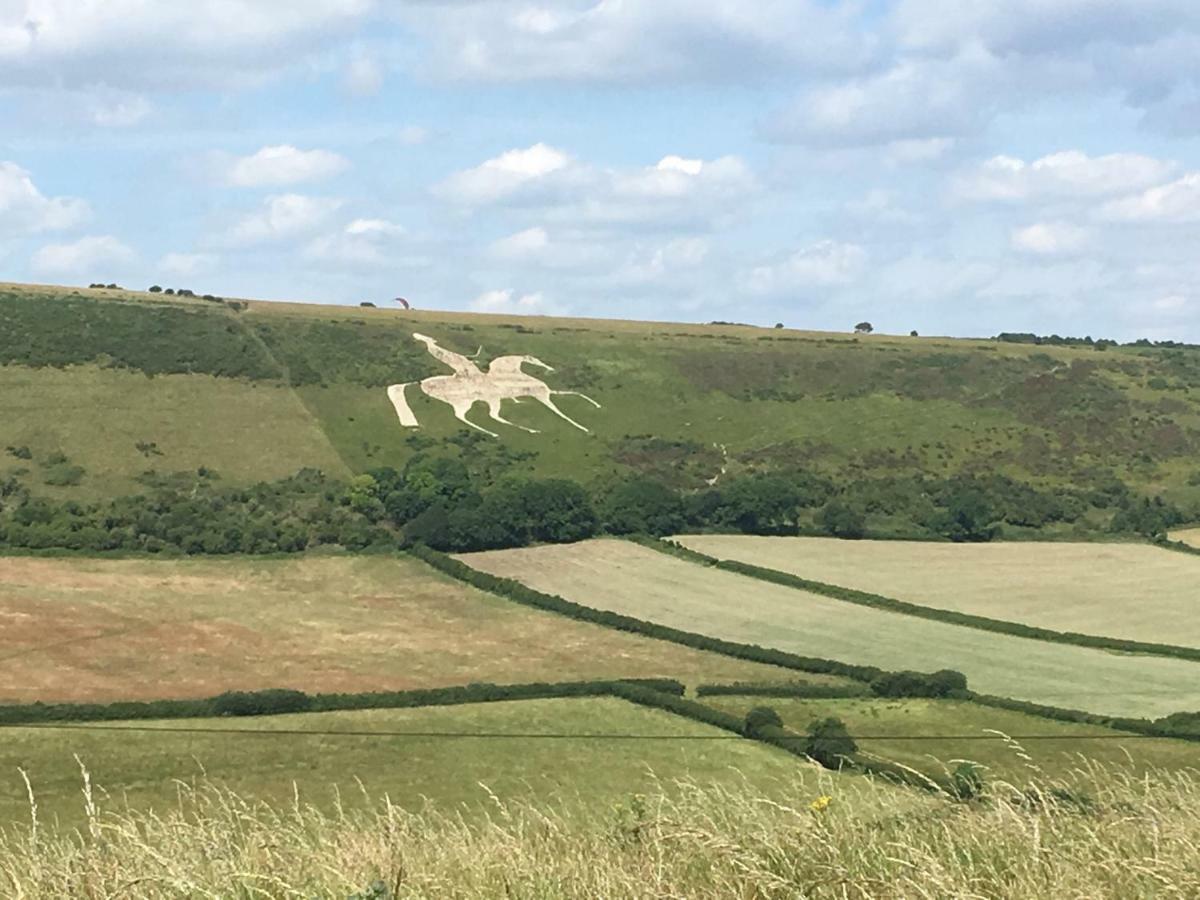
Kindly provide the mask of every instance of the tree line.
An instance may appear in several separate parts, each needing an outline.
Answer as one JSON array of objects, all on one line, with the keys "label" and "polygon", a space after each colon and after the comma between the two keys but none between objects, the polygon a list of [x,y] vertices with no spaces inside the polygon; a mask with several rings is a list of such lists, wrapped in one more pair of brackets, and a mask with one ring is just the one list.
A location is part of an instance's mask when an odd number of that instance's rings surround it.
[{"label": "tree line", "polygon": [[1106,518],[1112,530],[1158,537],[1195,514],[1159,498],[1138,497],[1119,481],[1087,489],[1038,487],[1000,475],[951,477],[883,476],[839,484],[817,473],[744,474],[698,491],[682,491],[654,477],[639,475],[587,487],[570,479],[474,476],[459,459],[420,453],[401,469],[382,467],[341,482],[310,468],[284,479],[244,487],[224,485],[217,472],[203,467],[193,472],[142,475],[139,493],[86,504],[37,496],[15,475],[0,481],[0,545],[41,550],[126,551],[187,554],[291,553],[330,544],[357,551],[424,545],[452,553],[579,540],[598,535],[665,535],[693,529],[774,535],[819,534],[854,539],[872,534],[869,522],[886,522],[888,537],[987,542],[1009,529],[1038,529],[1058,523],[1084,522],[1089,529]]}]

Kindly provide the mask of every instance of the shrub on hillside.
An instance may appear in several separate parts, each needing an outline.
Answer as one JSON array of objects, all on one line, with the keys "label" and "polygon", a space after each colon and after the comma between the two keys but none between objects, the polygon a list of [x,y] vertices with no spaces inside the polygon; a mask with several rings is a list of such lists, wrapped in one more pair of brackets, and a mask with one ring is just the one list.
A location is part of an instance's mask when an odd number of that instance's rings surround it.
[{"label": "shrub on hillside", "polygon": [[744,734],[749,737],[756,737],[765,727],[783,728],[783,722],[776,710],[768,706],[757,706],[749,710],[745,717],[743,728]]},{"label": "shrub on hillside", "polygon": [[852,755],[858,751],[857,744],[850,735],[843,721],[835,717],[828,717],[812,722],[808,728],[804,751],[808,756],[826,768],[837,769],[852,763]]},{"label": "shrub on hillside", "polygon": [[907,671],[891,672],[881,675],[870,682],[871,691],[877,696],[897,698],[902,697],[949,698],[968,697],[967,679],[962,673],[948,669],[930,673]]}]

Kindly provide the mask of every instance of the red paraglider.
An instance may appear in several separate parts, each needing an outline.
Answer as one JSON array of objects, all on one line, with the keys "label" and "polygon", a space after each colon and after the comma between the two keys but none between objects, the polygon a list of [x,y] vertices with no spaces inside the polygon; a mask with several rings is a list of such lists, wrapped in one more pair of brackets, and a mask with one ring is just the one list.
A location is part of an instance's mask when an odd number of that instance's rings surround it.
[{"label": "red paraglider", "polygon": [[399,304],[406,310],[412,309],[411,308],[410,304],[406,299],[402,297],[396,297],[394,300],[395,303]]}]

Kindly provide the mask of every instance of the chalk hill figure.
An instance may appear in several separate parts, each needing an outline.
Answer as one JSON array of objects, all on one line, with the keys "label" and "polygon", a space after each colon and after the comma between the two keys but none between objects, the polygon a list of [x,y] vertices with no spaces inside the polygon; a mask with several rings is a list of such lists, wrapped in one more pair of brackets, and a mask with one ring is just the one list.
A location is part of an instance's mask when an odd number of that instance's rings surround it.
[{"label": "chalk hill figure", "polygon": [[414,332],[413,338],[425,344],[432,356],[452,369],[454,374],[433,376],[418,382],[390,385],[386,393],[404,427],[419,427],[419,423],[408,404],[405,393],[410,384],[417,384],[425,394],[451,405],[456,418],[468,426],[494,437],[499,435],[468,420],[466,415],[477,401],[487,404],[490,416],[494,421],[532,433],[539,431],[506,420],[501,414],[501,401],[531,398],[541,403],[562,419],[582,431],[590,433],[589,429],[564,414],[555,404],[552,398],[557,395],[578,395],[598,409],[601,405],[591,398],[579,392],[553,390],[541,380],[523,371],[522,365],[538,366],[548,373],[555,370],[534,356],[504,356],[493,359],[485,373],[470,358],[441,347],[434,339]]}]

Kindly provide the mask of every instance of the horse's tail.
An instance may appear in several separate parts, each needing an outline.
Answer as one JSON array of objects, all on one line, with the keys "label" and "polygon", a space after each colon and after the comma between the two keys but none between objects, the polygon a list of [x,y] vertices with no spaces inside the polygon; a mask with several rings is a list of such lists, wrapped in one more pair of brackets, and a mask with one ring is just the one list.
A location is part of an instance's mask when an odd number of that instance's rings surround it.
[{"label": "horse's tail", "polygon": [[408,404],[405,395],[405,390],[411,383],[391,385],[387,389],[387,395],[393,406],[402,425],[406,427],[418,427],[419,423]]}]

